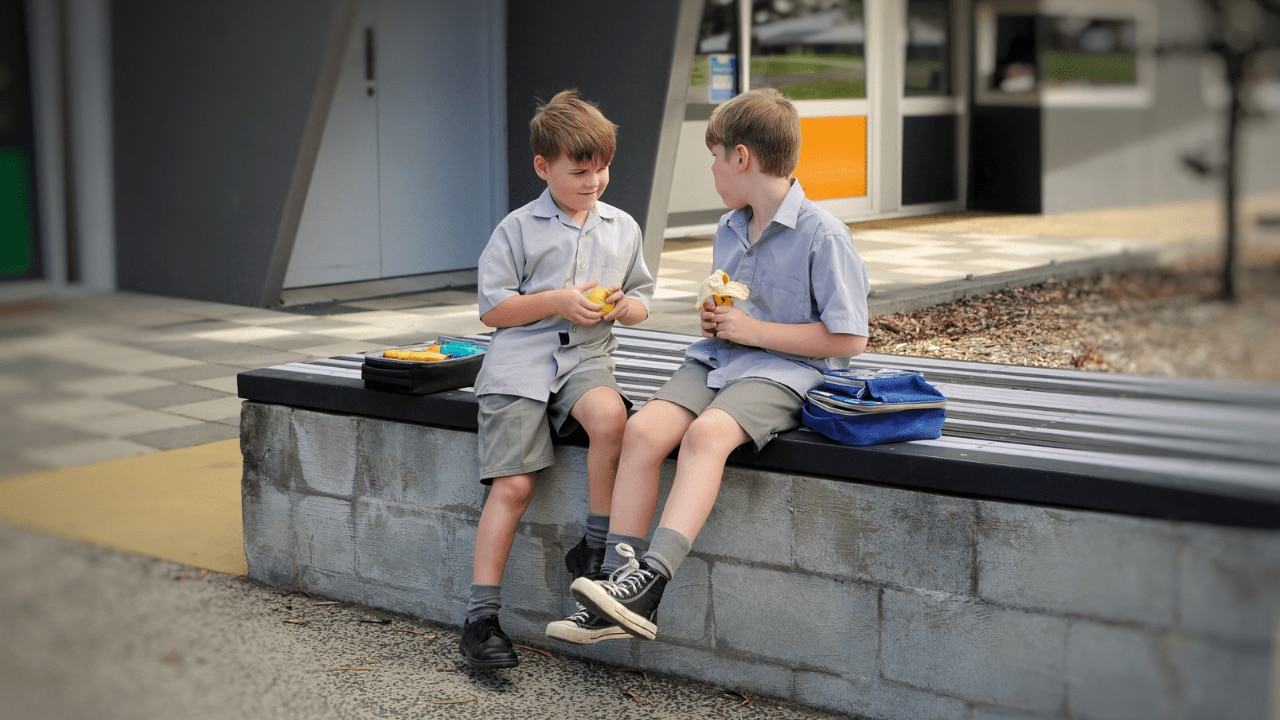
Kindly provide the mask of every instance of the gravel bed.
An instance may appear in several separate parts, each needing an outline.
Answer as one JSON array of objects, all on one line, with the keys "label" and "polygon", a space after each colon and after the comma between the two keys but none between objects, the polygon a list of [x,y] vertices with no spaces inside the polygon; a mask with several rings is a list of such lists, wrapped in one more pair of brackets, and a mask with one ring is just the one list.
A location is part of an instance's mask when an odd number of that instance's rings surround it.
[{"label": "gravel bed", "polygon": [[1212,258],[1199,258],[1164,267],[1117,272],[1086,279],[1048,282],[971,297],[913,312],[873,317],[867,352],[1106,372],[1275,383],[1280,379],[1280,255],[1248,257],[1238,273],[1239,301],[1232,303],[1221,300],[1220,264]]}]

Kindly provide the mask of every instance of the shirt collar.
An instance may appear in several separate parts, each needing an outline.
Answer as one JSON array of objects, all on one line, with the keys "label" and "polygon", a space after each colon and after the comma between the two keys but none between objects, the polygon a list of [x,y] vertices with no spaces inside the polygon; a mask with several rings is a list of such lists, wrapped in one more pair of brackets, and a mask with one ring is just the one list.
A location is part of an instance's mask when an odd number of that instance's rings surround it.
[{"label": "shirt collar", "polygon": [[[804,192],[800,185],[798,179],[793,178],[788,192],[771,221],[792,229],[797,227],[800,209],[805,198]],[[748,234],[747,230],[751,217],[746,208],[740,208],[733,211],[726,222],[740,237],[745,244]]]},{"label": "shirt collar", "polygon": [[[562,215],[562,211],[552,197],[548,187],[542,193],[537,200],[533,209],[534,217],[553,218]],[[590,212],[584,226],[590,226],[594,217],[603,220],[611,220],[617,217],[617,210],[613,207],[597,201]]]}]

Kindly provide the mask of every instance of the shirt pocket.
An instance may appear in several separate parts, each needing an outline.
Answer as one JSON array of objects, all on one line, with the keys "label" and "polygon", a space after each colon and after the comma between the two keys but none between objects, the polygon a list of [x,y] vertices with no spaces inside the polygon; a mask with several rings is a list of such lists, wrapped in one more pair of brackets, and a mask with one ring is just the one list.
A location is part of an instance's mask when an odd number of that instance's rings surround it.
[{"label": "shirt pocket", "polygon": [[757,275],[750,293],[749,301],[756,312],[752,313],[755,318],[772,322],[793,323],[809,322],[810,308],[808,285],[803,279],[791,277],[777,272],[768,272]]}]

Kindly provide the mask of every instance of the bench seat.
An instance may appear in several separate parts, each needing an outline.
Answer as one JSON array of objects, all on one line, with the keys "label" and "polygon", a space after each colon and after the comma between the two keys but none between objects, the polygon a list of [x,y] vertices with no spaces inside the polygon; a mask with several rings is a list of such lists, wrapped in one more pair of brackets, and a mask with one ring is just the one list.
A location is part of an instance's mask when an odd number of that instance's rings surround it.
[{"label": "bench seat", "polygon": [[[920,370],[949,400],[941,439],[865,447],[847,447],[805,429],[785,433],[759,453],[739,449],[730,459],[730,465],[973,497],[1241,527],[1280,528],[1280,386],[1124,375],[870,354],[855,357],[855,364],[876,367],[904,367]],[[348,355],[240,373],[239,396],[251,401],[464,430],[476,429],[475,397],[469,388],[421,397],[365,389],[360,374],[362,355]],[[638,406],[644,404],[679,365],[692,336],[619,327],[620,348],[616,355],[618,381]],[[566,444],[584,445],[584,436],[563,439]],[[483,345],[487,335],[467,338]]]}]

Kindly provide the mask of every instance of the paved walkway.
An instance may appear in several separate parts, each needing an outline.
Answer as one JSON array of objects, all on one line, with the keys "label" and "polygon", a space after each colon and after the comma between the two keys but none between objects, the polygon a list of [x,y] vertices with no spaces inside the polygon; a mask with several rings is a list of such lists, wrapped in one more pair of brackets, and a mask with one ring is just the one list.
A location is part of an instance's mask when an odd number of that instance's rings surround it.
[{"label": "paved walkway", "polygon": [[[477,717],[589,716],[598,701],[617,717],[686,717],[724,712],[733,717],[823,717],[811,711],[619,670],[603,669],[527,649],[523,667],[499,679],[458,669],[455,632],[280,593],[246,582],[239,519],[238,373],[244,370],[484,330],[470,291],[444,291],[373,298],[342,298],[319,304],[267,310],[126,293],[0,302],[0,577],[0,718],[13,717]],[[872,276],[872,315],[917,307],[999,287],[1165,259],[1218,247],[1221,222],[1216,205],[1193,203],[1148,208],[1033,217],[964,215],[854,225],[855,242]],[[706,240],[669,240],[661,262],[653,312],[645,327],[696,334],[694,297],[711,264]],[[1280,228],[1258,226],[1258,217],[1280,217],[1280,195],[1246,202],[1246,247],[1280,248]]]}]

